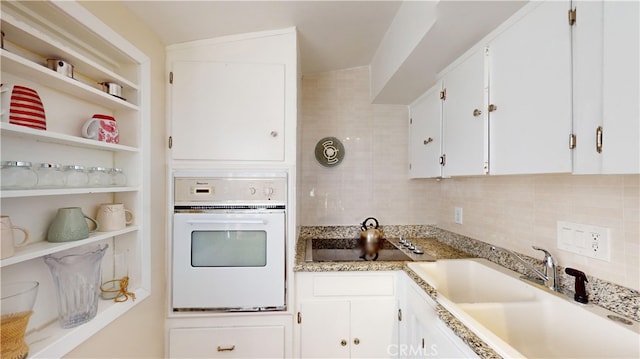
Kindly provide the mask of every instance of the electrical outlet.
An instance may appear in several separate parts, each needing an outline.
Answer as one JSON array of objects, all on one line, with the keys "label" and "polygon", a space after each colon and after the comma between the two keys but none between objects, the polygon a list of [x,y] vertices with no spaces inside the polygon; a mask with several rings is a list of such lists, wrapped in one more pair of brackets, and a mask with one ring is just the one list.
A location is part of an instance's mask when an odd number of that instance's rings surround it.
[{"label": "electrical outlet", "polygon": [[559,249],[589,257],[598,259],[610,262],[611,245],[610,230],[609,228],[558,221],[557,224],[557,246]]},{"label": "electrical outlet", "polygon": [[463,224],[463,211],[461,207],[455,207],[454,210],[454,222],[458,224]]}]

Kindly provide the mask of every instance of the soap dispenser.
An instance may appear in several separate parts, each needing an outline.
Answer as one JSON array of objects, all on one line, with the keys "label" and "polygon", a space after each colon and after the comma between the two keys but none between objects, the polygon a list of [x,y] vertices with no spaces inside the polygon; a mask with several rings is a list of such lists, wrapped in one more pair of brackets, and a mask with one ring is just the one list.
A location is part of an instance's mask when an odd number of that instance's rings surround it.
[{"label": "soap dispenser", "polygon": [[580,303],[584,304],[588,303],[588,296],[586,292],[585,286],[585,282],[588,282],[585,273],[579,270],[571,268],[566,268],[565,271],[567,274],[575,277],[575,291],[574,300]]}]

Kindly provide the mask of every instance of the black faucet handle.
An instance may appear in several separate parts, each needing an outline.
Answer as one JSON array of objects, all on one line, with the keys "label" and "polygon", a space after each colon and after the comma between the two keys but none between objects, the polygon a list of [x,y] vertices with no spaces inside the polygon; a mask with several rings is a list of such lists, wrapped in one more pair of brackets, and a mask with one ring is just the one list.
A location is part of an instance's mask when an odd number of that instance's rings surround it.
[{"label": "black faucet handle", "polygon": [[588,297],[585,286],[585,282],[588,282],[587,278],[584,272],[576,269],[570,268],[566,268],[564,273],[575,277],[575,291],[574,300],[584,304],[588,303]]}]

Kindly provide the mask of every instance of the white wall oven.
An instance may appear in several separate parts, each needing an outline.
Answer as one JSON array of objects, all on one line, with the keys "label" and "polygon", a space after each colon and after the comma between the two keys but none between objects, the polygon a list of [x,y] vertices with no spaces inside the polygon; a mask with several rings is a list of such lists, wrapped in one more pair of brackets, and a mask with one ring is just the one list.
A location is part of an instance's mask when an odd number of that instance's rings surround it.
[{"label": "white wall oven", "polygon": [[191,176],[174,176],[174,202],[172,256],[172,306],[174,311],[269,311],[286,310],[285,273],[286,189],[286,173],[260,173],[256,174],[231,174],[215,177]]}]

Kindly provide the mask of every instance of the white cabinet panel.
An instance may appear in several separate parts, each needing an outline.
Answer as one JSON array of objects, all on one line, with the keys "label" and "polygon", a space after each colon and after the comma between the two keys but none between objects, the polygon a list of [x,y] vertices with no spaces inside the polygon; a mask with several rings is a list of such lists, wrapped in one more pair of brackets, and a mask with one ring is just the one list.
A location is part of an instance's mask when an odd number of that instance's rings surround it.
[{"label": "white cabinet panel", "polygon": [[409,147],[409,178],[432,178],[442,176],[442,167],[440,164],[439,159],[442,153],[442,132],[441,128],[442,120],[442,102],[440,98],[441,85],[440,81],[410,106]]},{"label": "white cabinet panel", "polygon": [[604,1],[604,33],[603,82],[603,108],[602,173],[640,173],[640,113],[639,108],[640,100],[639,81],[640,75],[639,70],[640,58],[639,54],[640,36],[640,5],[637,1],[623,2]]},{"label": "white cabinet panel", "polygon": [[488,134],[484,95],[485,69],[484,53],[483,49],[477,51],[444,76],[444,87],[446,91],[446,97],[443,103],[443,152],[445,156],[445,163],[443,169],[443,176],[480,175],[485,174],[485,163],[488,158],[487,138]]},{"label": "white cabinet panel", "polygon": [[580,1],[575,4],[578,19],[573,28],[573,69],[574,131],[577,137],[573,170],[574,174],[616,174],[640,172],[640,115],[638,101],[639,95],[639,53],[640,31],[639,6],[637,2]]},{"label": "white cabinet panel", "polygon": [[[300,357],[307,358],[372,358],[391,357],[398,340],[398,307],[396,293],[397,273],[385,272],[370,273],[364,272],[333,272],[331,273],[296,273],[296,289],[297,307],[299,311],[297,349]],[[337,283],[333,289],[329,288],[331,282]],[[375,289],[376,283],[381,289]]]},{"label": "white cabinet panel", "polygon": [[230,327],[228,328],[185,328],[171,329],[169,333],[169,358],[284,358],[284,327]]},{"label": "white cabinet panel", "polygon": [[370,358],[391,357],[393,347],[396,343],[398,334],[397,302],[395,298],[381,298],[377,299],[351,300],[351,358]]},{"label": "white cabinet panel", "polygon": [[546,1],[537,6],[490,42],[489,102],[498,108],[490,114],[490,174],[523,174],[571,172],[571,152],[569,148],[569,137],[571,133],[571,60],[570,27],[567,20],[569,1]]},{"label": "white cabinet panel", "polygon": [[172,155],[173,159],[195,160],[256,160],[284,161],[285,91],[284,64],[258,64],[182,61],[175,61],[173,65],[173,73],[171,117]]},{"label": "white cabinet panel", "polygon": [[349,357],[350,349],[350,335],[349,331],[350,315],[350,305],[349,301],[309,301],[301,303],[300,309],[302,313],[302,317],[300,341],[300,356],[303,358],[328,358]]},{"label": "white cabinet panel", "polygon": [[414,358],[434,357],[439,358],[478,358],[476,354],[440,320],[435,309],[436,303],[406,275],[401,277],[405,282],[405,289],[402,294],[405,298],[404,316],[406,332],[403,336],[406,341],[399,346],[399,353],[401,357]]}]

